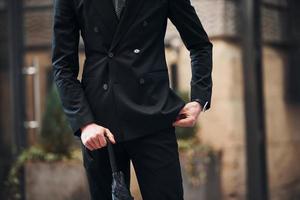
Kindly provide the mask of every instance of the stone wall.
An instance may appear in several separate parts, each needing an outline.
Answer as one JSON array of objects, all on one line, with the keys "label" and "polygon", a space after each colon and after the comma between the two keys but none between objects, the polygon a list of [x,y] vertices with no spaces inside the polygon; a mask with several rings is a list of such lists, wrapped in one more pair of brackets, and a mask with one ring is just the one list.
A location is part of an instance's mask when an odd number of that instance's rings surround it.
[{"label": "stone wall", "polygon": [[266,123],[268,143],[268,163],[271,197],[272,200],[300,199],[300,173],[298,165],[299,165],[300,143],[300,105],[291,105],[285,102],[284,98],[285,88],[284,89],[285,82],[284,75],[288,57],[284,51],[268,47],[267,47],[264,50],[264,61],[265,95]]},{"label": "stone wall", "polygon": [[[239,19],[238,14],[240,1],[234,0],[211,1],[205,0],[193,0],[192,2],[200,18],[214,45],[213,54],[213,85],[212,108],[207,112],[202,114],[199,120],[201,128],[198,135],[203,142],[212,146],[217,151],[222,152],[221,171],[223,199],[245,199],[246,185],[246,165],[244,136],[245,132],[243,94],[243,81],[241,49],[239,42]],[[285,86],[290,76],[286,70],[289,64],[289,49],[281,47],[289,42],[286,34],[288,15],[288,4],[286,0],[265,0],[262,9],[262,22],[263,37],[265,44],[263,51],[263,63],[265,100],[267,139],[267,148],[270,196],[272,200],[286,200],[299,199],[300,183],[300,172],[297,168],[300,142],[300,107],[299,103],[290,104],[284,99],[287,94]],[[167,40],[178,50],[172,53],[168,50],[168,63],[178,63],[178,90],[189,91],[191,75],[189,53],[181,42],[175,29],[170,22]]]},{"label": "stone wall", "polygon": [[72,161],[74,162],[64,162],[42,163],[44,162],[27,163],[25,167],[26,183],[25,181],[26,199],[31,200],[54,200],[78,200],[89,199],[89,191],[87,185],[88,185],[84,169],[81,162]]},{"label": "stone wall", "polygon": [[[243,83],[241,49],[239,45],[221,40],[213,40],[214,49],[213,90],[212,107],[208,112],[202,113],[199,121],[201,129],[198,134],[199,138],[205,143],[211,145],[217,151],[222,153],[221,169],[223,199],[245,199],[245,191],[246,171],[245,146],[244,135],[245,135],[244,124]],[[265,101],[267,133],[268,159],[268,169],[270,184],[270,195],[272,200],[286,200],[299,198],[300,186],[300,172],[297,167],[299,162],[297,158],[300,152],[300,105],[290,105],[285,102],[284,97],[285,68],[287,64],[287,56],[285,51],[278,49],[266,46],[263,52]],[[179,56],[179,89],[189,91],[189,83],[191,75],[188,51],[182,46]]]}]

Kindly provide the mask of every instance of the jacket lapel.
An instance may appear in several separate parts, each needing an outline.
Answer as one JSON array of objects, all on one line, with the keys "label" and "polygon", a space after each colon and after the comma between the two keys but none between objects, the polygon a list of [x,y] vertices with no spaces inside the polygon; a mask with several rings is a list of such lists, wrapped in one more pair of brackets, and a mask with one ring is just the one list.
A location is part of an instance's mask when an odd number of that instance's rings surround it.
[{"label": "jacket lapel", "polygon": [[[122,37],[123,36],[124,36],[130,27],[134,22],[139,11],[145,0],[126,0],[126,6],[124,12],[121,17],[119,22],[117,25],[116,31],[115,31],[111,46],[110,51],[112,51],[116,46],[119,42]],[[109,0],[107,1],[111,1],[113,0]]]}]

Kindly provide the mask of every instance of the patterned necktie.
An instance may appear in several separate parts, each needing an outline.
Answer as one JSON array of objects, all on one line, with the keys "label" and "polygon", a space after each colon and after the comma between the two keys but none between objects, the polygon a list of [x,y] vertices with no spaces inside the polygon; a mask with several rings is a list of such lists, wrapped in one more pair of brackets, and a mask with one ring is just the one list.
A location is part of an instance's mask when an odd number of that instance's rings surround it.
[{"label": "patterned necktie", "polygon": [[114,8],[115,6],[115,11],[119,19],[120,19],[122,12],[122,11],[125,6],[125,0],[113,0]]}]

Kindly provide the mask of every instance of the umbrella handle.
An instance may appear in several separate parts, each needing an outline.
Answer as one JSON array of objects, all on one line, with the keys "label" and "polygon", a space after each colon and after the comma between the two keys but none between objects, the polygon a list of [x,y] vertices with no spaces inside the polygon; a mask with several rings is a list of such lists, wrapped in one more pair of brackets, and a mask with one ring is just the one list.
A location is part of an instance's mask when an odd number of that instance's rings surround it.
[{"label": "umbrella handle", "polygon": [[118,171],[115,155],[114,150],[112,144],[109,139],[105,136],[107,143],[108,152],[109,156],[110,163],[112,171],[112,172],[116,172]]}]

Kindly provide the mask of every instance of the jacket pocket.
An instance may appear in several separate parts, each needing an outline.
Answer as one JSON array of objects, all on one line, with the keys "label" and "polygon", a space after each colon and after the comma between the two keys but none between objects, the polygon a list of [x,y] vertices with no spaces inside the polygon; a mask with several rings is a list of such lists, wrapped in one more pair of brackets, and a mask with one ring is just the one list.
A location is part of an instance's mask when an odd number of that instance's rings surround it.
[{"label": "jacket pocket", "polygon": [[158,69],[160,70],[151,71],[146,73],[144,76],[145,79],[150,81],[154,81],[154,82],[158,80],[162,80],[169,79],[168,70],[166,69]]}]

